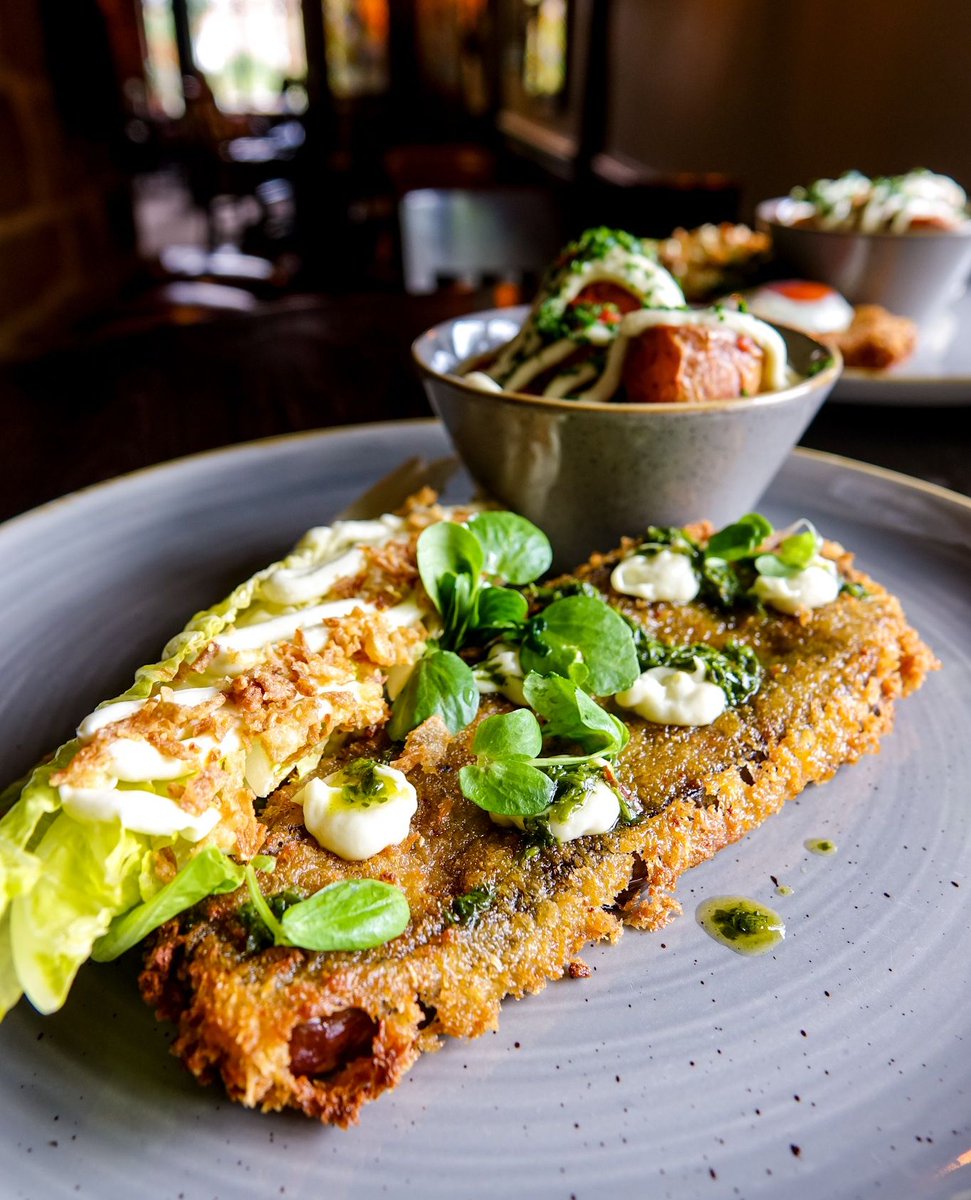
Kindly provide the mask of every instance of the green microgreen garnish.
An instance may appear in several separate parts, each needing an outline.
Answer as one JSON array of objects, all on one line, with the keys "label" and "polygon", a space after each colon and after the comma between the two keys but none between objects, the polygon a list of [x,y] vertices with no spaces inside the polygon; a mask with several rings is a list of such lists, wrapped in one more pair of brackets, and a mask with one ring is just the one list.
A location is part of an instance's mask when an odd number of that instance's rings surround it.
[{"label": "green microgreen garnish", "polygon": [[[624,747],[629,739],[629,733],[623,722],[602,708],[585,692],[570,680],[557,676],[546,677],[531,672],[524,681],[524,693],[529,704],[546,722],[544,729],[545,736],[576,744],[585,751],[585,757],[614,755]],[[568,759],[561,757],[555,761],[566,763]],[[578,762],[584,759],[572,758],[570,762]]]},{"label": "green microgreen garnish", "polygon": [[468,527],[480,544],[485,555],[484,571],[487,578],[517,585],[530,583],[549,569],[552,559],[552,551],[547,536],[528,520],[514,513],[485,511],[473,514],[468,520]]},{"label": "green microgreen garnish", "polygon": [[[529,708],[488,717],[478,726],[472,748],[477,760],[459,771],[460,788],[466,797],[485,810],[505,816],[534,817],[546,811],[554,801],[558,784],[552,772],[559,768],[580,766],[618,754],[628,739],[626,727],[568,679],[556,676],[544,677],[531,672],[523,683],[527,701],[545,721],[544,727]],[[584,753],[543,755],[544,737],[573,745]]]},{"label": "green microgreen garnish", "polygon": [[800,522],[790,533],[779,534],[765,517],[758,513],[751,513],[717,531],[704,546],[682,529],[671,527],[650,527],[637,553],[648,554],[666,548],[687,554],[700,581],[701,596],[709,602],[728,609],[741,601],[752,601],[751,589],[758,575],[791,576],[806,568],[820,552],[823,541],[809,521]]},{"label": "green microgreen garnish", "polygon": [[807,568],[822,549],[822,539],[809,521],[802,521],[801,527],[784,537],[769,552],[758,554],[754,561],[755,567],[759,574],[773,576],[791,576]]},{"label": "green microgreen garnish", "polygon": [[590,585],[575,584],[569,596],[534,587],[528,590],[530,598],[554,596],[543,610],[529,618],[529,599],[517,586],[528,585],[549,568],[552,552],[544,534],[524,518],[505,512],[482,512],[472,517],[466,526],[443,521],[424,530],[418,541],[418,567],[425,589],[442,618],[442,633],[427,648],[394,703],[389,733],[397,741],[432,715],[439,715],[453,734],[471,723],[479,707],[473,671],[458,653],[470,645],[483,646],[498,638],[521,644],[523,670],[567,677],[594,694],[609,695],[629,686],[637,676],[636,656],[628,625]]},{"label": "green microgreen garnish", "polygon": [[347,951],[367,949],[388,942],[402,933],[410,920],[408,901],[399,888],[375,879],[349,879],[330,884],[307,898],[285,908],[278,917],[260,890],[255,871],[247,866],[245,880],[253,907],[271,935],[275,945],[292,946],[314,951]]},{"label": "green microgreen garnish", "polygon": [[441,650],[437,643],[431,641],[395,700],[388,728],[389,736],[395,740],[402,740],[409,731],[435,715],[440,716],[451,733],[455,733],[472,722],[478,710],[479,695],[472,669],[455,652]]},{"label": "green microgreen garnish", "polygon": [[445,521],[427,527],[418,538],[417,555],[420,576],[429,596],[441,616],[443,629],[438,639],[431,641],[394,703],[388,733],[397,741],[430,717],[438,714],[452,734],[470,724],[478,710],[478,695],[472,670],[456,653],[472,641],[481,644],[507,633],[515,634],[525,622],[529,605],[523,595],[502,583],[527,584],[549,568],[553,555],[546,535],[526,519],[509,512],[484,512],[475,514],[466,525]]},{"label": "green microgreen garnish", "polygon": [[575,595],[556,600],[526,623],[521,643],[521,661],[524,672],[534,671],[543,675],[556,674],[572,680],[594,695],[610,695],[629,687],[638,676],[636,657],[630,629],[625,620],[600,598],[584,595]]},{"label": "green microgreen garnish", "polygon": [[293,893],[283,893],[269,899],[262,894],[256,873],[274,871],[276,862],[272,856],[260,855],[242,866],[216,847],[208,846],[191,859],[176,876],[149,899],[113,921],[107,933],[96,943],[92,956],[96,962],[108,962],[118,957],[168,920],[210,896],[229,893],[245,885],[250,893],[250,913],[257,916],[274,943],[312,950],[357,950],[379,945],[401,934],[411,918],[407,901],[401,890],[377,880],[361,879],[336,882],[306,899],[293,900]]},{"label": "green microgreen garnish", "polygon": [[426,591],[442,617],[443,630],[438,642],[444,650],[460,650],[473,633],[493,633],[521,623],[527,613],[523,595],[498,585],[502,582],[521,584],[529,583],[549,568],[553,554],[546,536],[526,519],[506,512],[485,512],[474,515],[466,525],[443,521],[429,527],[419,536],[417,554],[419,571]]},{"label": "green microgreen garnish", "polygon": [[715,557],[727,562],[731,562],[751,557],[773,531],[773,525],[759,513],[749,513],[733,523],[716,532],[709,540],[705,552],[707,557]]}]

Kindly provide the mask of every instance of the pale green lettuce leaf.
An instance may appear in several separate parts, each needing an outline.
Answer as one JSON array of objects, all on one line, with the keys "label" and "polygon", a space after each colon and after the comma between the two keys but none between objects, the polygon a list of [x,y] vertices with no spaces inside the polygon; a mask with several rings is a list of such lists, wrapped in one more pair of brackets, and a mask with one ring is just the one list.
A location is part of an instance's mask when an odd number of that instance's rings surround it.
[{"label": "pale green lettuce leaf", "polygon": [[35,768],[28,778],[18,800],[0,820],[0,841],[4,840],[22,848],[29,847],[32,840],[36,842],[44,824],[44,818],[59,811],[61,805],[58,790],[51,782],[51,776],[66,765],[80,746],[80,741],[73,739],[59,748],[53,759]]},{"label": "pale green lettuce leaf", "polygon": [[221,602],[194,615],[181,632],[171,639],[163,649],[161,661],[139,668],[132,686],[120,699],[139,699],[148,696],[157,683],[167,683],[174,677],[182,663],[190,661],[199,655],[207,644],[224,630],[233,625],[257,597],[261,583],[279,569],[305,565],[314,559],[313,549],[296,549],[283,559],[261,570],[236,588]]},{"label": "pale green lettuce leaf", "polygon": [[138,878],[149,839],[124,829],[117,822],[78,822],[61,812],[34,850],[42,870],[30,893],[13,897],[10,903],[10,936],[14,972],[29,1001],[42,1013],[51,1013],[62,1005],[79,966],[90,956],[93,943],[106,932],[112,918],[139,902]]},{"label": "pale green lettuce leaf", "polygon": [[210,845],[188,862],[173,880],[161,888],[149,899],[113,920],[107,933],[95,944],[92,956],[97,963],[111,961],[130,949],[171,918],[209,896],[235,890],[245,881],[245,870],[216,847]]},{"label": "pale green lettuce leaf", "polygon": [[32,849],[41,839],[60,808],[60,799],[57,790],[50,782],[51,775],[68,761],[80,743],[73,741],[60,748],[53,760],[35,769],[24,786],[19,800],[0,820],[0,918],[4,914],[11,900],[16,896],[27,893],[40,877],[41,864]]},{"label": "pale green lettuce leaf", "polygon": [[0,1021],[15,1004],[16,1004],[23,994],[13,964],[11,943],[9,914],[5,914],[0,920]]}]

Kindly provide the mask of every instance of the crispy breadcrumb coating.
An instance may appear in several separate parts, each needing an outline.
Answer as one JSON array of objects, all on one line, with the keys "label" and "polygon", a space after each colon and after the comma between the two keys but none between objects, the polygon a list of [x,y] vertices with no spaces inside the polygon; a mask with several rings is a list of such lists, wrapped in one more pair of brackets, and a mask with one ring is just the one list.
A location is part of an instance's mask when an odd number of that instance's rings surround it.
[{"label": "crispy breadcrumb coating", "polygon": [[[842,764],[874,751],[893,724],[895,701],[916,689],[937,662],[907,621],[896,598],[852,568],[850,557],[830,543],[826,551],[865,592],[792,617],[743,608],[724,614],[700,603],[678,605],[631,600],[610,590],[609,573],[619,554],[596,556],[578,573],[656,637],[673,643],[741,641],[757,650],[765,671],[762,689],[748,702],[701,729],[654,725],[624,712],[631,736],[615,767],[620,782],[637,799],[642,816],[627,827],[526,854],[519,832],[499,828],[459,791],[458,770],[471,759],[472,728],[452,737],[437,720],[415,730],[395,760],[418,791],[419,807],[409,838],[362,863],[346,863],[320,847],[306,831],[291,783],[273,795],[261,817],[269,832],[262,850],[277,857],[276,871],[262,880],[268,895],[293,890],[305,896],[341,879],[365,876],[395,883],[408,897],[413,920],[400,938],[372,950],[350,953],[319,953],[261,944],[248,915],[245,892],[214,898],[165,925],[148,952],[140,983],[145,999],[179,1028],[174,1050],[201,1081],[221,1080],[232,1099],[267,1110],[293,1108],[341,1127],[356,1121],[361,1106],[395,1085],[423,1051],[435,1050],[445,1035],[473,1037],[496,1027],[502,999],[540,991],[551,979],[585,974],[579,954],[588,943],[619,938],[624,925],[656,930],[680,910],[674,891],[682,873],[746,834],[811,783],[829,779]],[[316,773],[325,775],[357,755],[392,760],[396,751],[377,728],[322,761]],[[489,899],[475,921],[457,922],[453,902],[474,892]],[[512,707],[499,698],[485,698],[479,718]]]}]

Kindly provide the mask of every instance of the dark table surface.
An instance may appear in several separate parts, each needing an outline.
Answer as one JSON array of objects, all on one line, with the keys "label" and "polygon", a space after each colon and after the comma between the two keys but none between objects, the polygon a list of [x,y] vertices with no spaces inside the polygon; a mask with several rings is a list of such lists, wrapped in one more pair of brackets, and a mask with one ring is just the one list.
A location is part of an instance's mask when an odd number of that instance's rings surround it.
[{"label": "dark table surface", "polygon": [[[301,430],[430,415],[430,411],[410,358],[410,342],[426,327],[449,316],[489,305],[480,296],[445,293],[422,297],[385,294],[291,298],[254,311],[186,325],[170,321],[131,331],[105,331],[35,361],[0,366],[0,403],[4,425],[4,461],[0,479],[0,521],[72,491],[128,471],[203,450]],[[971,495],[971,458],[966,407],[900,403],[885,405],[826,402],[800,443],[895,470]]]}]

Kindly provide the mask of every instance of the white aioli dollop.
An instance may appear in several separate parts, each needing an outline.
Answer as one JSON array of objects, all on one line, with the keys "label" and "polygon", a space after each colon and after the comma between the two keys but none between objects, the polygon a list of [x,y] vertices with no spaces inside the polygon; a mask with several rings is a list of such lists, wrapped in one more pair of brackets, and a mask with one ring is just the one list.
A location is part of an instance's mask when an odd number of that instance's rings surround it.
[{"label": "white aioli dollop", "polygon": [[[613,829],[620,815],[620,804],[617,795],[603,780],[599,780],[587,792],[583,801],[577,804],[561,821],[550,815],[548,826],[551,835],[561,844],[585,836],[605,833]],[[525,820],[521,817],[489,812],[492,822],[499,827],[525,829]]]},{"label": "white aioli dollop", "polygon": [[[77,729],[77,736],[84,742],[89,742],[99,730],[106,726],[131,717],[145,707],[147,700],[135,700],[133,701],[118,701],[101,706],[82,720]],[[194,707],[214,698],[220,694],[219,689],[212,687],[174,690],[165,698],[181,706]]]},{"label": "white aioli dollop", "polygon": [[499,640],[491,647],[487,656],[474,670],[476,685],[480,694],[491,694],[500,693],[519,706],[528,707],[523,688],[524,673],[521,665],[518,647]]},{"label": "white aioli dollop", "polygon": [[583,802],[573,808],[562,821],[550,818],[549,829],[558,842],[564,843],[583,836],[606,833],[614,827],[620,815],[620,805],[617,794],[601,779],[587,792]]},{"label": "white aioli dollop", "polygon": [[303,806],[305,826],[322,847],[348,861],[364,860],[401,841],[408,835],[411,820],[417,810],[417,793],[404,774],[395,768],[378,765],[374,771],[384,785],[383,794],[362,800],[348,796],[342,770],[323,778],[312,780],[294,796],[294,802]]},{"label": "white aioli dollop", "polygon": [[633,710],[646,720],[656,723],[684,726],[701,726],[711,724],[727,708],[727,699],[722,689],[706,680],[704,664],[696,659],[696,669],[692,672],[669,667],[653,667],[642,673],[629,690],[617,694],[615,698],[619,705]]},{"label": "white aioli dollop", "polygon": [[664,548],[651,555],[634,554],[618,563],[611,575],[611,586],[619,593],[650,601],[666,601],[674,603],[689,602],[697,596],[700,588],[700,581],[687,555]]},{"label": "white aioli dollop", "polygon": [[832,602],[838,597],[841,586],[836,564],[818,555],[806,568],[790,576],[773,576],[759,575],[754,585],[754,592],[762,602],[786,614],[795,614],[802,609],[812,609]]},{"label": "white aioli dollop", "polygon": [[365,559],[362,548],[366,546],[376,547],[385,544],[401,531],[402,519],[389,514],[377,520],[335,522],[334,526],[320,526],[308,531],[297,547],[297,552],[308,554],[310,561],[299,565],[279,568],[261,583],[260,592],[262,598],[276,604],[289,605],[302,603],[325,596],[338,579],[355,575],[364,567]]},{"label": "white aioli dollop", "polygon": [[191,842],[196,842],[208,835],[220,820],[220,812],[213,807],[198,816],[188,813],[171,800],[152,792],[133,789],[120,790],[112,786],[92,788],[78,788],[62,784],[59,789],[63,809],[71,817],[81,822],[119,821],[123,827],[133,832],[156,836],[181,836]]},{"label": "white aioli dollop", "polygon": [[352,598],[332,601],[308,607],[291,613],[241,626],[222,632],[214,642],[218,651],[225,652],[260,650],[274,643],[292,640],[298,630],[320,626],[327,620],[343,617],[358,609],[368,614],[378,611],[374,605],[359,599]]},{"label": "white aioli dollop", "polygon": [[117,738],[109,746],[107,756],[106,769],[111,775],[124,782],[143,782],[172,780],[188,774],[196,768],[192,762],[161,753],[147,741],[129,738]]}]

